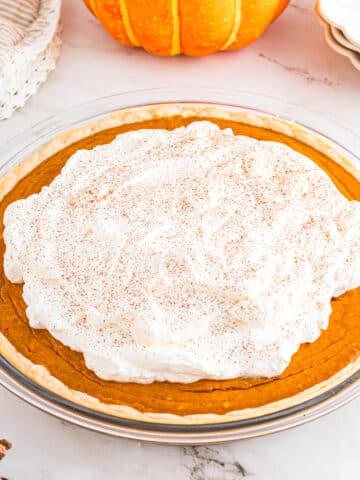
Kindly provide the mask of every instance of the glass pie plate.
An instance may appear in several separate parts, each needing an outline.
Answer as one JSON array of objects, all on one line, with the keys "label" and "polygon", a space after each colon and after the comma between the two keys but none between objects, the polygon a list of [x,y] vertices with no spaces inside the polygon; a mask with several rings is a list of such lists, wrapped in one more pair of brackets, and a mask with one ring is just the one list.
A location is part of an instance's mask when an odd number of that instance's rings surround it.
[{"label": "glass pie plate", "polygon": [[[92,430],[120,437],[166,444],[210,444],[265,435],[302,424],[326,414],[350,401],[360,394],[360,369],[353,369],[319,393],[289,406],[255,416],[239,419],[228,417],[224,421],[208,422],[201,424],[178,424],[133,420],[104,413],[79,405],[64,398],[39,385],[18,370],[0,354],[0,383],[20,398],[46,412],[67,421]],[[97,121],[116,111],[133,107],[162,104],[196,104],[206,107],[217,107],[227,110],[283,119],[294,122],[312,135],[315,135],[347,158],[354,168],[360,167],[360,138],[354,133],[314,113],[291,104],[284,103],[271,97],[245,92],[231,92],[208,88],[197,89],[190,87],[132,91],[97,99],[57,114],[23,132],[7,144],[0,148],[0,158],[4,160],[0,168],[0,178],[16,165],[21,162],[60,133],[91,122]]]}]

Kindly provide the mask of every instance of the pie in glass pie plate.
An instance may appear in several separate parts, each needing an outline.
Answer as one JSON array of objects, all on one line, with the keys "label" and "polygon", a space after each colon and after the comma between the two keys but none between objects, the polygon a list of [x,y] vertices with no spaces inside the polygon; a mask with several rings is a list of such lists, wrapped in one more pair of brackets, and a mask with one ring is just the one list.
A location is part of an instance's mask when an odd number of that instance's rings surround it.
[{"label": "pie in glass pie plate", "polygon": [[[209,228],[235,210],[231,190],[227,198],[223,192],[230,188],[227,179],[235,177],[234,154],[241,156],[243,178],[235,180],[240,196],[249,183],[247,175],[256,175],[256,181],[250,190],[251,203],[255,196],[265,197],[264,184],[272,196],[266,206],[274,204],[278,179],[267,172],[269,161],[281,168],[282,183],[280,186],[287,191],[292,186],[291,196],[303,185],[303,161],[323,202],[322,188],[337,196],[334,208],[342,201],[347,208],[360,200],[360,175],[356,156],[318,131],[316,116],[275,100],[245,93],[145,91],[101,99],[60,115],[33,131],[41,132],[34,141],[33,132],[24,135],[23,147],[15,150],[10,143],[6,158],[10,160],[2,168],[0,213],[5,216],[5,239],[1,225],[1,309],[0,321],[1,381],[9,389],[31,403],[54,415],[104,433],[166,443],[209,443],[261,435],[314,419],[348,401],[359,393],[360,288],[339,287],[332,300],[328,325],[319,321],[320,330],[287,356],[288,361],[276,364],[281,349],[291,341],[277,332],[276,348],[262,334],[270,331],[271,319],[262,322],[262,305],[253,303],[259,299],[267,306],[268,297],[257,295],[261,288],[258,275],[253,282],[257,291],[250,301],[247,298],[245,319],[234,322],[233,318],[244,312],[241,296],[246,289],[232,292],[227,283],[216,282],[211,296],[204,287],[223,271],[216,262],[201,263],[197,256],[187,275],[175,278],[174,269],[182,268],[178,244],[161,235],[155,214],[151,241],[140,243],[144,256],[133,265],[136,238],[149,238],[148,231],[139,230],[135,218],[142,227],[151,222],[151,208],[161,196],[162,204],[156,204],[159,218],[174,221],[168,212],[160,209],[181,195],[181,208],[190,209],[189,214],[176,210],[175,220],[167,232],[176,231],[180,218],[192,243],[199,237],[190,235],[200,227],[194,220],[203,190],[221,192],[221,203],[209,210],[201,202],[201,226]],[[94,289],[103,288],[100,305],[113,298],[114,281],[97,288],[100,275],[92,265],[110,236],[117,252],[120,236],[106,233],[110,223],[103,223],[111,208],[118,212],[136,190],[137,195],[124,214],[132,230],[125,240],[131,248],[121,250],[126,271],[131,270],[144,291],[152,280],[153,263],[148,259],[165,257],[171,288],[164,287],[163,276],[151,288],[151,310],[134,309],[134,321],[125,308],[138,290],[127,287],[124,290],[114,290],[117,305],[128,317],[110,321],[90,314],[90,286],[95,285]],[[47,257],[50,243],[59,238],[62,263],[75,262],[74,252],[79,252],[79,265],[88,264],[86,282],[79,272],[81,268],[72,273],[66,283],[57,284],[54,264],[59,265],[53,254]],[[204,327],[200,315],[216,298],[216,304],[230,302],[231,310],[220,310],[220,315],[230,311],[225,327],[233,342],[223,343],[218,317]],[[101,223],[92,223],[87,235],[97,234],[86,257],[87,246],[77,249],[71,238],[76,238],[88,213],[92,221],[97,216],[101,204]],[[175,300],[184,283],[193,285],[194,271],[201,278],[200,294],[187,293],[195,306],[192,310]],[[113,335],[120,337],[117,321],[131,324],[131,347],[124,341],[113,344],[124,351],[118,359],[109,345]],[[67,295],[85,313],[74,331],[74,320],[62,323]],[[227,241],[235,236],[238,250],[246,241],[240,242],[236,212],[227,230],[221,225],[220,230]],[[290,306],[282,297],[274,326],[285,332]],[[113,179],[103,177],[99,181],[99,165],[120,161]],[[82,205],[81,216],[71,223],[75,210],[61,217],[64,212],[55,210],[66,198],[72,209]],[[259,267],[268,271],[275,256],[274,246],[266,250],[262,239],[255,251],[264,248],[267,258]],[[168,295],[170,299],[165,308],[171,313],[163,321],[161,316],[151,317],[155,300],[158,312]],[[244,347],[244,330],[253,338],[255,330],[263,345],[248,343]],[[337,254],[330,241],[327,260],[329,265],[336,265]],[[287,236],[275,231],[276,243],[281,240],[285,258]],[[252,223],[255,208],[240,210]],[[62,249],[67,240],[59,233],[62,228],[69,238],[70,251]],[[206,172],[215,170],[211,177],[199,173],[207,157]],[[113,256],[104,264],[104,272],[114,268]],[[234,265],[244,265],[251,249]],[[115,191],[125,191],[110,205]],[[308,237],[308,245],[294,247],[305,250],[315,238]],[[211,239],[217,256],[221,245]],[[273,290],[280,291],[280,284],[272,283],[270,298]],[[176,251],[176,262],[164,253]],[[211,268],[211,276],[205,278],[202,269]],[[25,271],[22,278],[17,273],[21,262]],[[49,304],[49,288],[57,292]],[[226,279],[232,278],[231,268],[226,266]],[[243,279],[235,268],[234,282]],[[60,312],[61,329],[53,312]],[[41,204],[41,212],[36,199],[48,196]],[[36,238],[31,230],[44,228]],[[201,243],[193,250],[201,253],[204,249]],[[315,315],[311,310],[306,331]],[[34,287],[40,277],[43,290]],[[96,181],[102,195],[94,194]],[[168,189],[169,179],[175,175],[175,182]],[[185,237],[181,229],[175,242]],[[108,179],[112,186],[103,194]],[[260,222],[260,230],[265,230],[264,218]],[[282,257],[276,268],[287,263]],[[126,169],[126,179],[117,181]],[[245,230],[245,238],[251,236],[251,229]],[[352,246],[351,255],[360,253]],[[288,226],[294,220],[284,217]],[[192,168],[195,156],[199,164]],[[56,194],[54,184],[60,182]],[[31,199],[13,204],[20,199]]]}]

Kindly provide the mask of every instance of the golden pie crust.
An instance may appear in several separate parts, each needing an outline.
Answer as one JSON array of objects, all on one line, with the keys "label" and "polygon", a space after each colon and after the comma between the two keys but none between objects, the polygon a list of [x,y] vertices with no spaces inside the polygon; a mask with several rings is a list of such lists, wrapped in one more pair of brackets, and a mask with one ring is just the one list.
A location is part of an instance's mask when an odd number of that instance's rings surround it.
[{"label": "golden pie crust", "polygon": [[[24,320],[24,304],[16,304],[8,293],[9,288],[19,296],[23,286],[14,285],[7,281],[2,271],[1,300],[5,313],[0,320],[0,353],[14,366],[38,384],[77,404],[99,411],[131,419],[164,423],[199,424],[227,421],[257,417],[299,404],[329,390],[348,378],[360,368],[360,289],[352,290],[333,302],[333,313],[329,327],[314,344],[303,345],[283,375],[270,379],[238,379],[222,381],[203,380],[192,384],[170,384],[166,382],[147,385],[123,384],[101,380],[84,366],[82,355],[63,346],[46,331],[34,331],[24,323],[18,327],[18,337],[14,337],[15,326],[10,322],[6,323],[6,308],[14,308]],[[40,149],[27,160],[13,168],[0,182],[0,210],[1,216],[7,204],[20,196],[11,197],[21,184],[29,183],[32,175],[49,171],[49,181],[58,174],[62,165],[53,166],[61,155],[61,164],[78,148],[90,148],[97,144],[109,142],[117,133],[138,128],[172,128],[200,119],[211,119],[223,128],[231,126],[235,132],[265,139],[282,141],[312,158],[328,173],[341,192],[349,198],[360,200],[360,172],[329,143],[298,125],[281,119],[245,112],[195,105],[166,104],[123,110],[99,121],[65,132]],[[24,196],[39,190],[42,185],[40,180],[34,180],[34,184]],[[69,364],[76,374],[66,377],[63,366]],[[40,354],[42,350],[56,359],[53,364]],[[112,403],[111,391],[117,392]],[[83,377],[76,378],[77,370]],[[2,255],[4,247],[1,233]]]}]

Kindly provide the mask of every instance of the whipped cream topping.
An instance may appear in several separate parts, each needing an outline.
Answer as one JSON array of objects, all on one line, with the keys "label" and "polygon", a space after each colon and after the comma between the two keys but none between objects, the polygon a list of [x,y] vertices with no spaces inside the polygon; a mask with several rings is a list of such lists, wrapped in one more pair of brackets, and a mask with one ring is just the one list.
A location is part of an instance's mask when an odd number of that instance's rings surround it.
[{"label": "whipped cream topping", "polygon": [[360,285],[360,202],[346,200],[325,173],[309,159],[282,144],[233,135],[231,129],[221,130],[212,123],[202,121],[174,130],[139,130],[120,135],[110,144],[75,153],[52,183],[39,193],[10,204],[5,213],[5,273],[11,282],[24,283],[23,293],[30,325],[35,328],[45,328],[62,343],[84,354],[86,365],[101,378],[145,383],[164,381],[192,382],[202,378],[221,379],[236,377],[274,376],[283,372],[302,342],[313,342],[328,325],[331,298]]}]

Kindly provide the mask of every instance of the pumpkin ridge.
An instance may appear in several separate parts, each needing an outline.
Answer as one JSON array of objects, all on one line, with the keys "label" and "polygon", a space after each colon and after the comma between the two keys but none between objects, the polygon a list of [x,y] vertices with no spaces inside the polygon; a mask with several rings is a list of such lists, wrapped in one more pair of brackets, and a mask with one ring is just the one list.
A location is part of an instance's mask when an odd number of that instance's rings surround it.
[{"label": "pumpkin ridge", "polygon": [[236,40],[238,32],[240,28],[242,15],[241,14],[242,0],[235,0],[234,21],[233,27],[228,39],[225,43],[221,50],[225,50]]},{"label": "pumpkin ridge", "polygon": [[180,40],[180,25],[179,4],[179,0],[170,0],[171,2],[171,9],[173,20],[173,35],[172,42],[171,55],[176,55],[180,53],[181,53]]},{"label": "pumpkin ridge", "polygon": [[135,36],[131,26],[128,12],[126,2],[126,0],[119,0],[119,4],[125,30],[126,33],[129,39],[133,45],[139,47],[140,45]]},{"label": "pumpkin ridge", "polygon": [[183,53],[192,56],[200,56],[212,54],[218,51],[231,50],[242,48],[255,41],[289,4],[290,0],[83,0],[90,10],[113,37],[122,44],[140,47],[153,54],[163,56],[172,56]]},{"label": "pumpkin ridge", "polygon": [[97,17],[98,14],[96,10],[96,4],[95,0],[88,0],[88,3],[89,5],[91,11],[92,9],[92,13]]}]

